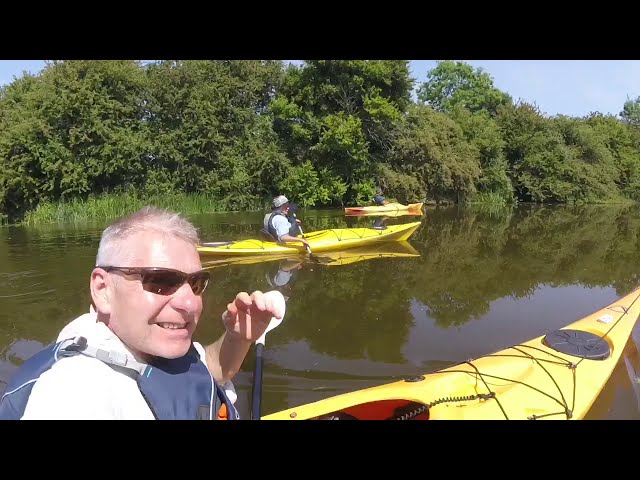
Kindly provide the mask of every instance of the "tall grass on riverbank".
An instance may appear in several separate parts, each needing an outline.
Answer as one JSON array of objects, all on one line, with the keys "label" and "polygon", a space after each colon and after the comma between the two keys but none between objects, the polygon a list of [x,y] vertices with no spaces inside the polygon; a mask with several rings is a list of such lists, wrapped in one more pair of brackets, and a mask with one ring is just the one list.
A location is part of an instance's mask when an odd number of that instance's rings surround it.
[{"label": "tall grass on riverbank", "polygon": [[470,198],[465,201],[466,204],[471,205],[487,205],[505,207],[508,205],[513,203],[508,200],[504,197],[494,192],[478,192]]},{"label": "tall grass on riverbank", "polygon": [[152,205],[187,214],[197,214],[224,211],[226,207],[222,201],[200,194],[177,194],[147,197],[141,197],[133,193],[125,193],[91,197],[86,200],[73,199],[67,202],[52,203],[46,202],[41,203],[36,210],[27,212],[22,223],[29,225],[35,225],[49,223],[72,223],[96,220],[109,220],[135,211],[146,205]]}]

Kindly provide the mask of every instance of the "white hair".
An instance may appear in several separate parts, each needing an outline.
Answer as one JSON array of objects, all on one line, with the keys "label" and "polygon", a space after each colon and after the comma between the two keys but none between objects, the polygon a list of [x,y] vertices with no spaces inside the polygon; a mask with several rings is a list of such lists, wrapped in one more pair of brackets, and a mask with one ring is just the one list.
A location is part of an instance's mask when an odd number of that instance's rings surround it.
[{"label": "white hair", "polygon": [[119,219],[106,228],[102,234],[96,259],[96,266],[103,265],[114,265],[121,261],[124,261],[123,254],[127,250],[122,248],[124,240],[135,234],[143,232],[156,232],[178,238],[195,245],[200,243],[198,232],[194,225],[177,213],[151,206],[146,206],[138,211]]}]

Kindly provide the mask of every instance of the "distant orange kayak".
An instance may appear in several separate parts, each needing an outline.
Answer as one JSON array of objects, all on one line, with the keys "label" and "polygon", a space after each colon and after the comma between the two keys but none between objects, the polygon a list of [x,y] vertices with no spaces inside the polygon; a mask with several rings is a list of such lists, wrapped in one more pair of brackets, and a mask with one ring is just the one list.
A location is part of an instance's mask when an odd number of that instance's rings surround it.
[{"label": "distant orange kayak", "polygon": [[360,213],[393,212],[400,211],[409,211],[419,213],[421,213],[423,202],[419,203],[414,203],[406,205],[398,203],[389,203],[385,205],[381,205],[352,207],[344,207],[345,213],[357,214]]}]

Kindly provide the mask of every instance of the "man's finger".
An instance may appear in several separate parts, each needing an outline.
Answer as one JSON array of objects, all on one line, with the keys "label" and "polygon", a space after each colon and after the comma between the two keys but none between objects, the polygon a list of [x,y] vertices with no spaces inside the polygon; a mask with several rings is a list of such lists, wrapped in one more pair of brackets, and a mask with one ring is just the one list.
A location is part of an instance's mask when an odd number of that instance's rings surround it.
[{"label": "man's finger", "polygon": [[251,298],[253,302],[254,307],[259,311],[264,311],[266,307],[265,302],[264,294],[260,291],[254,291],[251,296]]},{"label": "man's finger", "polygon": [[234,304],[238,307],[238,308],[244,310],[242,311],[247,311],[249,307],[250,307],[252,303],[252,299],[249,296],[247,292],[241,292],[237,294]]},{"label": "man's finger", "polygon": [[222,317],[223,321],[226,321],[237,316],[237,310],[236,306],[232,303],[228,303],[230,304],[227,304],[227,309],[223,312]]}]

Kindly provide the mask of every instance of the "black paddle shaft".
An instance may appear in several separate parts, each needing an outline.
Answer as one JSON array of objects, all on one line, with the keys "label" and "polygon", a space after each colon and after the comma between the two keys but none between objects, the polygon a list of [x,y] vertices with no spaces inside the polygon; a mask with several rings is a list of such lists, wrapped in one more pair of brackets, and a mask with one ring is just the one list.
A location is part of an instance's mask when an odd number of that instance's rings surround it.
[{"label": "black paddle shaft", "polygon": [[[304,233],[301,226],[299,225],[301,224],[298,224],[298,228],[300,232],[301,235],[304,235]],[[297,217],[295,213],[291,214],[293,215],[294,221],[296,221],[297,224]]]},{"label": "black paddle shaft", "polygon": [[263,380],[263,355],[264,345],[261,343],[257,343],[256,348],[256,362],[254,372],[252,395],[252,403],[251,420],[260,420],[261,416],[262,378]]},{"label": "black paddle shaft", "polygon": [[[301,226],[299,225],[298,224],[298,228],[299,230],[301,235],[304,236],[304,233]],[[309,247],[305,245],[305,247],[311,257],[312,253],[310,247]],[[294,221],[298,219],[297,218],[295,214],[294,212],[293,215]]]}]

